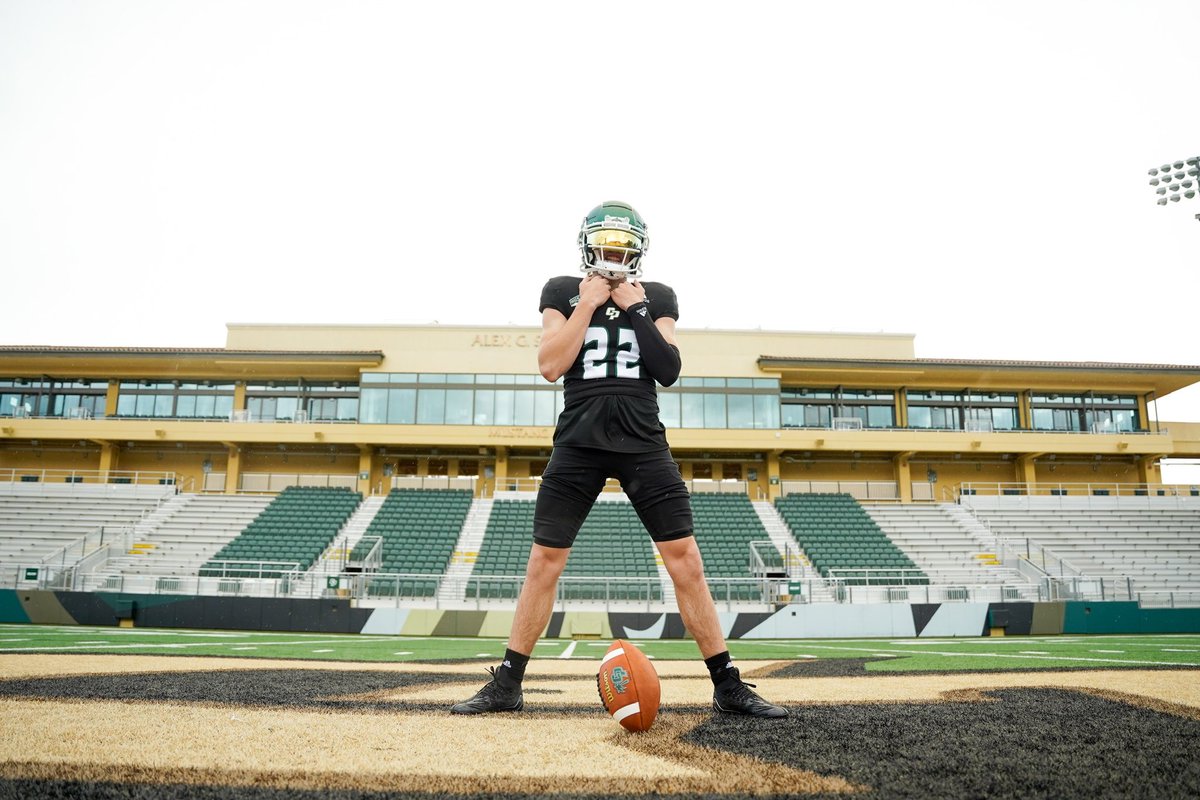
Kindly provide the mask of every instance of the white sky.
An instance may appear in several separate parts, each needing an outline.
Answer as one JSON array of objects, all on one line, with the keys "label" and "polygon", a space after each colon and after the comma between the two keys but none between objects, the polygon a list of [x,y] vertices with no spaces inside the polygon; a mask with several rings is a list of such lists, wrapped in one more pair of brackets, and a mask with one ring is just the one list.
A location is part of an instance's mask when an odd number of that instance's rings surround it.
[{"label": "white sky", "polygon": [[[575,237],[582,214],[603,199],[627,199],[647,218],[653,239],[645,277],[673,285],[681,298],[681,327],[915,333],[918,357],[1092,360],[1199,364],[1195,321],[1200,267],[1200,198],[1160,207],[1146,173],[1150,166],[1199,155],[1200,2],[1168,2],[561,2],[75,2],[0,0],[0,344],[222,346],[227,322],[538,324],[537,298],[545,279],[577,269]],[[1160,418],[1200,422],[1200,388],[1159,402]]]}]

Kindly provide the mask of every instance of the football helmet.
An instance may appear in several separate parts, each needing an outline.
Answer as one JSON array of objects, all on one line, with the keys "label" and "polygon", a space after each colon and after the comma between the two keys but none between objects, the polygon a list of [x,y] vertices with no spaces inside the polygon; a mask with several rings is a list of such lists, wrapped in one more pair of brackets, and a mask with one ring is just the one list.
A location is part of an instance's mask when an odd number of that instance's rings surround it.
[{"label": "football helmet", "polygon": [[584,218],[578,237],[578,242],[582,255],[581,271],[590,274],[598,274],[611,279],[638,279],[642,273],[641,258],[647,252],[649,240],[646,224],[639,214],[629,204],[618,201],[608,201],[592,209]]}]

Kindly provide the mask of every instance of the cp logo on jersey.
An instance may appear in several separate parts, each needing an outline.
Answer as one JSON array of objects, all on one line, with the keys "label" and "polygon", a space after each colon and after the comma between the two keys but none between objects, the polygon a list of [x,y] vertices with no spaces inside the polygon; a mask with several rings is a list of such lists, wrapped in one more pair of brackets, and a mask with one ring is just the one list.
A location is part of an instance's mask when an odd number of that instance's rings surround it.
[{"label": "cp logo on jersey", "polygon": [[605,313],[609,320],[614,320],[618,318],[620,314],[620,310],[616,308],[608,308]]}]

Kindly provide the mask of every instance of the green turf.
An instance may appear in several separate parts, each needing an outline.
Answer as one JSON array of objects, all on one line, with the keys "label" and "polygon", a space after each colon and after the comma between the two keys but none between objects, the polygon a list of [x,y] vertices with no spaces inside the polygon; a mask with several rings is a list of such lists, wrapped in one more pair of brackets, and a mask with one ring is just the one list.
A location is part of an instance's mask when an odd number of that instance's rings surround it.
[{"label": "green turf", "polygon": [[[867,659],[870,672],[1001,670],[1040,668],[1138,668],[1171,666],[1200,667],[1200,636],[1194,635],[1010,637],[999,638],[913,639],[734,640],[728,643],[734,657],[742,660]],[[498,660],[506,647],[503,639],[414,637],[343,634],[307,634],[159,629],[130,629],[24,625],[0,625],[0,653],[98,653],[216,655],[232,657],[393,662],[456,659]],[[538,643],[534,657],[599,660],[610,642],[549,639]],[[647,654],[658,660],[691,660],[699,657],[695,643],[687,640],[646,640],[638,643]]]}]

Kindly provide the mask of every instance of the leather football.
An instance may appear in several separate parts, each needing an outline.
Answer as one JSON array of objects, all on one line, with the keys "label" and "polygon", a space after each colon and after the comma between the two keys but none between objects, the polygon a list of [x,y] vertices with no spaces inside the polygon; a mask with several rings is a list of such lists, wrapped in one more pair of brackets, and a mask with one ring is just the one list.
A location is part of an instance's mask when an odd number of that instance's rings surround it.
[{"label": "leather football", "polygon": [[650,660],[635,646],[623,640],[616,640],[604,654],[597,677],[597,685],[601,701],[606,711],[627,730],[637,732],[649,730],[658,714],[661,692],[659,678]]}]

